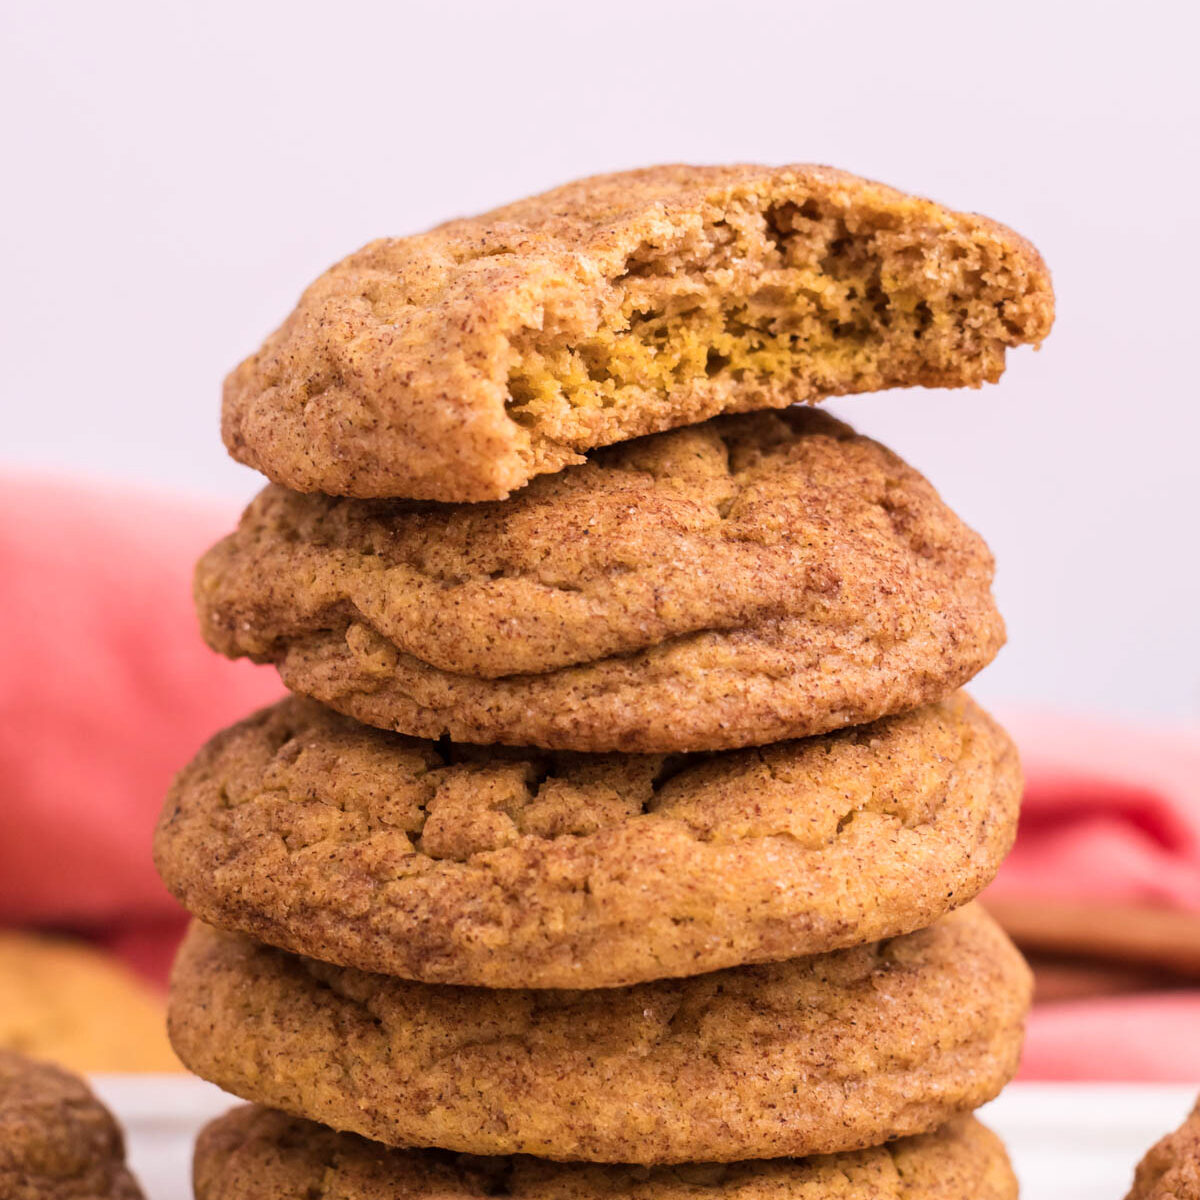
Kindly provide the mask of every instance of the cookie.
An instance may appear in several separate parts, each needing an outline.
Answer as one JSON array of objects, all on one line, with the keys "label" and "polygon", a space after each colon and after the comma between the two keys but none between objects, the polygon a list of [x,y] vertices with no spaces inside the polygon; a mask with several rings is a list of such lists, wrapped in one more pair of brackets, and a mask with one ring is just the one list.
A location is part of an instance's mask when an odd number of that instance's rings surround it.
[{"label": "cookie", "polygon": [[179,776],[165,804],[156,835],[156,860],[164,881],[186,908],[206,922],[321,960],[426,982],[513,988],[609,987],[815,953],[910,932],[969,900],[992,879],[1014,837],[1022,782],[1014,746],[965,694],[873,725],[759,749],[683,757],[543,753],[420,741],[367,728],[306,700],[287,700],[218,735]]},{"label": "cookie", "polygon": [[339,263],[309,287],[288,319],[225,383],[222,428],[231,455],[295,490],[342,495],[464,501],[499,499],[536,476],[580,461],[583,451],[711,417],[896,386],[974,386],[1000,378],[1008,348],[1043,340],[1053,321],[1054,298],[1048,273],[1034,247],[1004,227],[824,166],[695,167],[674,165],[590,178],[418,236],[375,241]]},{"label": "cookie", "polygon": [[951,693],[991,660],[1004,638],[991,593],[992,559],[983,541],[952,514],[924,479],[887,450],[818,410],[730,416],[600,451],[585,464],[539,480],[504,503],[453,506],[307,496],[270,486],[248,507],[237,531],[208,552],[197,567],[196,599],[205,638],[219,653],[276,662],[286,684],[366,723],[421,737],[587,751],[663,752],[724,749],[817,734],[917,707]]},{"label": "cookie", "polygon": [[173,977],[168,1027],[178,1055],[193,1072],[244,1098],[389,1144],[483,1154],[531,1154],[548,1159],[651,1164],[804,1156],[853,1150],[928,1131],[992,1098],[1016,1070],[1030,988],[1028,969],[997,926],[973,904],[916,934],[819,956],[619,989],[580,991],[489,990],[414,983],[323,964],[196,924],[184,942]]},{"label": "cookie", "polygon": [[293,1200],[297,1197],[335,1195],[341,1200],[422,1200],[482,1200],[500,1195],[519,1200],[717,1200],[775,1200],[782,1196],[810,1200],[1017,1200],[1017,1184],[1003,1147],[997,1137],[971,1117],[957,1118],[936,1132],[861,1151],[824,1157],[658,1167],[553,1163],[526,1157],[480,1158],[438,1151],[393,1149],[258,1106],[244,1106],[205,1126],[197,1141],[193,1170],[196,1200]]},{"label": "cookie", "polygon": [[1200,1100],[1180,1128],[1165,1137],[1152,1147],[1137,1167],[1133,1185],[1125,1200],[1200,1200]]},{"label": "cookie", "polygon": [[15,931],[0,931],[0,1048],[48,1058],[80,1072],[123,1072],[180,1070],[180,1066],[167,1041],[164,1026],[166,999],[143,983],[114,958],[76,940]]},{"label": "cookie", "polygon": [[125,1165],[123,1136],[116,1122],[81,1079],[56,1066],[0,1048],[0,1195],[7,1200],[141,1200],[141,1191]]}]

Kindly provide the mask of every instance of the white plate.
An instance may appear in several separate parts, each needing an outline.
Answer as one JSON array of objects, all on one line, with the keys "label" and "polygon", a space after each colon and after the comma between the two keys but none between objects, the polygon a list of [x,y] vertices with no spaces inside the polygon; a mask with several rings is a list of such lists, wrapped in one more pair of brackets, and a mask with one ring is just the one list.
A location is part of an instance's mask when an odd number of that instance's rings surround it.
[{"label": "white plate", "polygon": [[[1121,1200],[1127,1190],[1135,1163],[1152,1143],[1182,1121],[1200,1087],[1148,1085],[1014,1084],[982,1112],[983,1119],[1005,1139],[1021,1181],[1023,1200]],[[128,1136],[130,1161],[151,1200],[190,1200],[190,1162],[192,1142],[199,1127],[237,1101],[210,1085],[186,1076],[131,1076],[109,1075],[92,1079],[97,1092],[121,1119]]]}]

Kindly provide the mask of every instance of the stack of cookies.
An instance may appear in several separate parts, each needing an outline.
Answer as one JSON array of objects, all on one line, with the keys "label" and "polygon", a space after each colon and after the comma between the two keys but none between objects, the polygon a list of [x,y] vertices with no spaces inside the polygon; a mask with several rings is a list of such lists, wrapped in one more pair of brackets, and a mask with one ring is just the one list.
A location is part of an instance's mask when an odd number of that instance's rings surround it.
[{"label": "stack of cookies", "polygon": [[1020,790],[1018,759],[1005,733],[960,690],[1002,645],[988,550],[909,465],[802,400],[905,385],[972,386],[999,378],[1008,347],[1042,341],[1054,315],[1049,276],[1033,248],[1004,228],[827,168],[661,168],[592,179],[415,237],[374,242],[318,279],[283,326],[227,380],[222,430],[231,453],[273,480],[198,567],[196,596],[205,637],[220,653],[274,663],[295,696],[217,735],[175,781],[156,836],[160,873],[197,919],[174,970],[170,1030],[178,1054],[193,1071],[252,1101],[205,1131],[195,1161],[200,1200],[306,1195],[678,1195],[695,1193],[1011,1197],[1016,1189],[1001,1146],[968,1114],[1001,1090],[1016,1068],[1031,983],[1021,957],[972,899],[994,875],[1014,836]]}]

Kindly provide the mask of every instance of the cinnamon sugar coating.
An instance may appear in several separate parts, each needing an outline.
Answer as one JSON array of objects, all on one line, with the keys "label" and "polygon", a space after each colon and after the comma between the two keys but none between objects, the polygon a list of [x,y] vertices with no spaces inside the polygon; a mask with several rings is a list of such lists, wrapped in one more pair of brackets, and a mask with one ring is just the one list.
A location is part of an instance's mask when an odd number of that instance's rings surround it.
[{"label": "cinnamon sugar coating", "polygon": [[182,949],[173,974],[169,1029],[176,1051],[192,1071],[249,1100],[393,1145],[440,1148],[476,1154],[530,1154],[547,1159],[656,1164],[807,1156],[862,1148],[933,1130],[995,1096],[1016,1070],[1031,985],[1028,968],[997,926],[976,905],[967,905],[926,930],[834,953],[616,989],[576,991],[480,989],[415,983],[319,963],[195,924]]},{"label": "cinnamon sugar coating", "polygon": [[971,898],[992,879],[1015,834],[1021,784],[1015,749],[999,727],[963,694],[910,713],[826,736],[750,750],[693,756],[584,755],[434,743],[373,730],[306,700],[287,700],[217,735],[179,776],[165,804],[156,836],[156,862],[167,885],[188,910],[207,922],[324,961],[426,982],[513,988],[607,988],[820,952],[920,929]]},{"label": "cinnamon sugar coating", "polygon": [[1003,226],[828,167],[807,165],[702,167],[670,165],[584,179],[473,218],[452,221],[420,236],[379,239],[337,264],[310,286],[284,324],[225,380],[222,430],[232,456],[293,489],[342,495],[468,501],[502,498],[537,475],[577,462],[586,450],[715,416],[898,386],[962,387],[998,380],[1009,348],[1042,342],[1053,322],[1054,298],[1048,273],[1034,247]]},{"label": "cinnamon sugar coating", "polygon": [[503,503],[446,506],[398,501],[352,501],[267,488],[249,507],[236,531],[203,556],[196,573],[196,597],[204,638],[222,654],[276,662],[287,686],[369,724],[416,736],[586,751],[661,752],[722,749],[807,736],[905,711],[952,693],[992,659],[1005,635],[990,592],[993,562],[985,544],[948,509],[925,479],[889,451],[815,409],[722,418],[599,451],[585,464],[542,479]]}]

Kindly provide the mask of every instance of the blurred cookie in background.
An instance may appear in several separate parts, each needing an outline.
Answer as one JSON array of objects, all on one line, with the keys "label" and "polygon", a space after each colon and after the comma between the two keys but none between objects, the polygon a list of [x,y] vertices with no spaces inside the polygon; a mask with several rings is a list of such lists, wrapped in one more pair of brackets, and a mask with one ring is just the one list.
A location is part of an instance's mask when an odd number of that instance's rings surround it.
[{"label": "blurred cookie in background", "polygon": [[[142,1191],[126,1166],[124,1138],[118,1123],[82,1080],[59,1066],[0,1049],[0,1197],[26,1200],[142,1200]],[[6,1020],[8,1009],[0,1006]]]},{"label": "blurred cookie in background", "polygon": [[115,958],[78,940],[25,931],[0,930],[0,1052],[13,1051],[51,1060],[78,1072],[138,1072],[181,1070],[165,1035],[165,998],[143,982]]},{"label": "blurred cookie in background", "polygon": [[1190,1114],[1179,1128],[1163,1138],[1150,1149],[1137,1167],[1133,1185],[1125,1200],[1200,1200],[1200,1098]]}]

